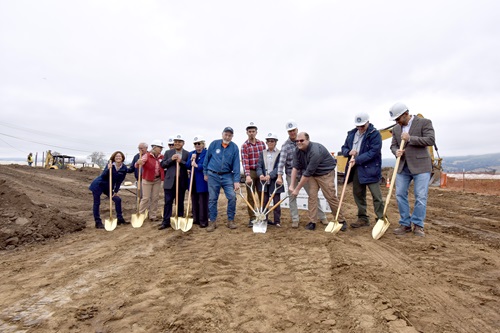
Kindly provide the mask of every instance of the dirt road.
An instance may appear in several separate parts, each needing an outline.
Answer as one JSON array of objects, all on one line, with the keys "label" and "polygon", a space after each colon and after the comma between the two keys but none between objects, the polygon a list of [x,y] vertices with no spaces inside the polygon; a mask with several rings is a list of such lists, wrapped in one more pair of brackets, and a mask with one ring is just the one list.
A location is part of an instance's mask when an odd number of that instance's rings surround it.
[{"label": "dirt road", "polygon": [[[486,195],[431,188],[425,238],[393,236],[392,227],[381,240],[374,241],[368,228],[331,235],[319,230],[305,231],[306,214],[302,212],[301,229],[291,229],[288,211],[284,210],[282,228],[269,227],[266,234],[254,234],[246,226],[246,207],[239,199],[236,231],[221,226],[212,234],[195,226],[190,232],[157,230],[157,224],[148,222],[140,229],[120,225],[114,232],[93,229],[92,198],[87,186],[99,172],[91,169],[75,171],[51,170],[10,165],[0,167],[0,296],[0,332],[302,332],[498,332],[500,325],[500,201],[498,195]],[[135,195],[121,191],[128,221],[135,208]],[[346,195],[346,216],[353,222],[356,212],[349,186]],[[396,228],[398,217],[394,197],[390,207],[389,218]]]}]

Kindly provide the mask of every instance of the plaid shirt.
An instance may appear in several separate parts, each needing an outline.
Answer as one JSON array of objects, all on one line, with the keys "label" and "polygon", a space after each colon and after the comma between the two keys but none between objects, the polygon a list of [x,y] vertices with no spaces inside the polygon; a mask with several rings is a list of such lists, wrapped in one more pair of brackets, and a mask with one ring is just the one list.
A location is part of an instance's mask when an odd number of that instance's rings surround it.
[{"label": "plaid shirt", "polygon": [[[283,175],[285,170],[286,175],[291,176],[293,166],[293,162],[295,151],[297,150],[296,143],[291,141],[289,137],[282,146],[281,151],[280,158],[278,166],[278,174]],[[298,171],[297,176],[301,177],[301,170],[296,170]]]},{"label": "plaid shirt", "polygon": [[253,144],[247,140],[245,142],[242,146],[241,151],[241,159],[245,175],[248,176],[250,175],[250,170],[256,170],[257,164],[258,164],[259,156],[260,152],[266,148],[265,143],[257,139],[256,140],[255,144]]}]

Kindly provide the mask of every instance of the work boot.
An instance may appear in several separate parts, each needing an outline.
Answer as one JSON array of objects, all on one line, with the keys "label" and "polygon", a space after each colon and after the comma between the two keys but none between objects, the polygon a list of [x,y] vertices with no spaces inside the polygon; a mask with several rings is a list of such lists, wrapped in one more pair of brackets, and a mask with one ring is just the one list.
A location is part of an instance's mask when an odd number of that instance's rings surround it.
[{"label": "work boot", "polygon": [[370,225],[369,221],[362,219],[358,218],[358,220],[350,225],[353,228],[357,228],[361,227],[370,226]]},{"label": "work boot", "polygon": [[119,225],[123,225],[130,224],[130,222],[124,221],[126,220],[122,217],[118,217],[120,218],[117,218],[117,224]]},{"label": "work boot", "polygon": [[424,228],[419,226],[416,226],[415,224],[414,229],[414,235],[417,236],[421,237],[425,237],[425,235]]},{"label": "work boot", "polygon": [[340,231],[345,232],[347,229],[347,222],[345,221],[341,222],[338,223],[342,224],[342,226],[340,230]]},{"label": "work boot", "polygon": [[401,225],[393,231],[395,235],[405,235],[407,233],[412,231],[411,226],[407,226]]},{"label": "work boot", "polygon": [[298,228],[299,226],[299,221],[292,221],[292,228]]},{"label": "work boot", "polygon": [[230,229],[236,229],[237,227],[234,221],[232,220],[228,220],[227,223],[227,227]]},{"label": "work boot", "polygon": [[253,222],[250,218],[248,225],[248,228],[252,228],[253,226]]},{"label": "work boot", "polygon": [[209,222],[209,224],[207,228],[206,229],[207,232],[213,232],[216,228],[216,223],[215,221],[213,222]]},{"label": "work boot", "polygon": [[316,226],[316,223],[313,222],[309,222],[305,227],[305,229],[313,231],[311,230],[315,230]]},{"label": "work boot", "polygon": [[98,229],[104,229],[104,226],[102,222],[96,222],[95,224],[95,228]]}]

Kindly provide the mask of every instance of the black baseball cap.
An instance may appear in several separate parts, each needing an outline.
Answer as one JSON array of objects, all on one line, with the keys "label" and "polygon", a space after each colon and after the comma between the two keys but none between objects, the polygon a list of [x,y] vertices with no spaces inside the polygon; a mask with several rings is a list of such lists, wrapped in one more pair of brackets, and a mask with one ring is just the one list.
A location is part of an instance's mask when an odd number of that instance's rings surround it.
[{"label": "black baseball cap", "polygon": [[223,131],[224,132],[232,132],[230,133],[234,134],[234,130],[230,127],[225,127]]}]

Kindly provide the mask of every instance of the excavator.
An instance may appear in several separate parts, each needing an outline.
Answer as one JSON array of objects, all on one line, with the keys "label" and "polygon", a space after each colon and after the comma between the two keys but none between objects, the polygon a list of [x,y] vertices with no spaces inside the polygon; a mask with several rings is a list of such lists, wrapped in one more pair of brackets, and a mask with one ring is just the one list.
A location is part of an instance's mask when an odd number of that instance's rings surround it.
[{"label": "excavator", "polygon": [[[437,146],[434,143],[434,146],[428,146],[429,153],[431,157],[433,167],[431,175],[430,184],[433,185],[439,186],[442,169],[442,159],[439,155]],[[344,179],[344,170],[346,170],[346,166],[348,158],[343,156],[341,152],[334,156],[337,161],[337,167],[339,178]],[[396,123],[390,126],[379,130],[383,141],[392,137],[392,130]],[[422,114],[417,114],[417,117],[424,118]],[[386,179],[382,179],[380,183],[385,183]],[[436,153],[437,157],[433,154]]]}]

